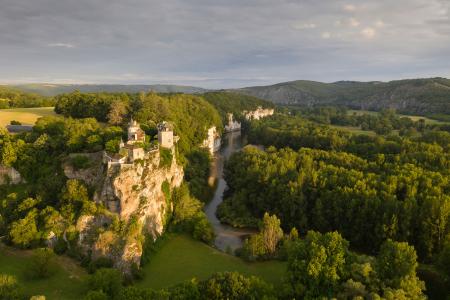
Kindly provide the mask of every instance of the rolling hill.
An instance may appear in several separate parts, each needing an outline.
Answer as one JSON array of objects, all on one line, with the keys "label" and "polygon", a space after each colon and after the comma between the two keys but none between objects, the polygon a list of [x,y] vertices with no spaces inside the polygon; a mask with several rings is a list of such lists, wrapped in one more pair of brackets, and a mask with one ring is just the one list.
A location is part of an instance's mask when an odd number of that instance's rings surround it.
[{"label": "rolling hill", "polygon": [[60,94],[73,92],[73,91],[77,90],[81,92],[127,92],[132,93],[144,91],[144,92],[151,91],[162,93],[182,93],[193,94],[206,92],[207,90],[202,88],[189,86],[155,84],[157,85],[131,85],[109,84],[60,84],[23,84],[12,86],[15,88],[25,92],[34,93],[46,96],[54,96]]},{"label": "rolling hill", "polygon": [[366,82],[342,81],[331,83],[326,83],[302,80],[282,83],[268,86],[259,86],[249,87],[233,90],[236,92],[261,98],[279,104],[302,105],[310,106],[317,105],[342,105],[353,109],[372,110],[380,110],[386,108],[394,108],[401,113],[425,115],[434,114],[450,114],[450,80],[443,78],[430,78],[428,79],[413,79],[384,82]]}]

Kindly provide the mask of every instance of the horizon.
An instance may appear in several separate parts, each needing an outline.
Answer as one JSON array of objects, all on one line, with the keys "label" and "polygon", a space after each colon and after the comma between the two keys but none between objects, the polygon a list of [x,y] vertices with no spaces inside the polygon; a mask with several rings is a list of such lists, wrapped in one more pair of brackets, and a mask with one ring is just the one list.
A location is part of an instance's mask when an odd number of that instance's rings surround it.
[{"label": "horizon", "polygon": [[0,86],[18,86],[31,85],[54,86],[99,86],[103,85],[118,86],[155,86],[159,85],[164,86],[174,86],[185,87],[198,88],[206,90],[216,90],[239,89],[248,87],[269,86],[286,83],[301,81],[314,82],[328,84],[343,82],[373,83],[377,82],[382,83],[387,83],[391,82],[400,81],[428,79],[437,79],[439,78],[448,80],[450,79],[445,77],[439,76],[432,76],[430,77],[404,78],[395,79],[391,80],[366,80],[368,81],[350,80],[344,79],[330,82],[304,79],[291,80],[283,82],[278,82],[261,85],[245,86],[232,87],[222,88],[208,88],[201,86],[196,86],[182,83],[178,84],[167,82],[169,83],[110,83],[106,82],[92,83],[62,83],[40,82],[18,83],[6,83],[0,82]]},{"label": "horizon", "polygon": [[370,0],[352,1],[331,0],[318,3],[314,1],[269,0],[224,1],[182,0],[156,1],[135,0],[126,3],[105,0],[57,1],[48,0],[26,1],[3,0],[0,16],[0,63],[2,70],[0,82],[7,85],[36,83],[57,84],[122,84],[126,85],[149,84],[168,84],[201,87],[208,89],[220,89],[267,85],[307,78],[307,80],[323,82],[350,81],[388,81],[410,78],[450,77],[450,2],[445,0],[400,0],[395,2]]}]

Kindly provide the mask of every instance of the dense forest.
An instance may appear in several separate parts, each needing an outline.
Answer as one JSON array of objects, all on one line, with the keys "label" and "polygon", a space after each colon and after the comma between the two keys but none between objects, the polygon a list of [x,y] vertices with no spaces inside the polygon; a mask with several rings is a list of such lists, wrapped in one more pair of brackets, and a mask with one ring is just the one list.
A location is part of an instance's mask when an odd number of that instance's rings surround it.
[{"label": "dense forest", "polygon": [[232,113],[235,119],[242,120],[244,119],[242,113],[242,112],[247,111],[253,111],[259,107],[268,108],[273,108],[274,104],[268,101],[263,100],[255,97],[233,93],[234,92],[209,92],[202,95],[204,99],[214,106],[218,111],[221,116],[225,125],[228,121],[227,116],[228,113]]},{"label": "dense forest", "polygon": [[[435,126],[429,126],[420,121],[404,120],[391,111],[374,116],[349,116],[344,112],[339,114],[339,109],[333,109],[332,118],[337,117],[332,122],[364,122],[383,119],[390,130],[377,130],[377,135],[356,134],[319,124],[330,122],[325,113],[315,113],[307,109],[299,114],[279,114],[267,119],[251,122],[248,132],[249,143],[266,146],[265,150],[250,146],[232,156],[225,166],[225,178],[229,187],[224,201],[219,208],[218,215],[221,220],[235,226],[257,226],[261,217],[267,212],[279,216],[283,230],[297,228],[301,237],[310,229],[324,232],[337,231],[350,241],[350,247],[373,255],[385,241],[391,239],[413,245],[421,261],[438,264],[443,272],[448,272],[450,233],[450,133]],[[400,129],[396,134],[391,129]]]},{"label": "dense forest", "polygon": [[38,95],[38,94],[23,92],[23,91],[5,86],[0,86],[0,109],[14,108],[45,107],[53,106],[54,102],[53,98]]},{"label": "dense forest", "polygon": [[[69,157],[70,153],[94,153],[105,149],[114,152],[121,139],[126,139],[126,126],[131,117],[139,121],[149,143],[156,141],[156,123],[169,120],[180,139],[175,156],[185,169],[185,183],[167,194],[173,208],[166,231],[183,233],[211,245],[215,234],[203,211],[203,205],[213,196],[208,181],[211,155],[200,147],[209,126],[215,126],[221,131],[226,112],[241,113],[259,106],[270,106],[265,101],[226,92],[197,95],[140,93],[73,93],[56,96],[55,111],[64,116],[40,118],[31,132],[13,135],[0,130],[0,165],[15,167],[25,180],[20,185],[0,185],[0,234],[6,244],[25,249],[45,247],[50,231],[57,235],[59,241],[52,250],[34,249],[35,264],[29,268],[36,278],[46,278],[53,252],[73,256],[90,272],[86,299],[313,299],[321,298],[424,299],[425,285],[417,276],[418,262],[432,264],[449,277],[450,262],[450,134],[447,127],[401,117],[390,109],[377,114],[351,115],[346,109],[331,107],[292,109],[281,108],[280,113],[266,119],[249,121],[244,128],[250,145],[235,154],[226,162],[224,174],[228,189],[217,214],[222,221],[238,227],[250,226],[258,229],[235,254],[246,260],[283,260],[287,267],[282,286],[273,286],[259,278],[235,273],[218,273],[207,279],[190,281],[161,290],[142,289],[132,285],[146,275],[136,267],[126,276],[111,268],[112,262],[104,259],[94,260],[81,254],[77,246],[76,220],[85,215],[108,214],[105,208],[93,201],[93,187],[79,180],[67,180],[61,165],[70,158],[73,165],[82,168],[91,162]],[[14,299],[23,299],[24,293],[16,279],[7,275],[0,275],[0,295]],[[104,229],[125,237],[135,235],[135,222],[124,223],[116,219]],[[149,264],[158,244],[142,236],[145,241],[141,264]],[[359,126],[364,130],[374,130],[374,135],[356,134],[327,125]]]}]

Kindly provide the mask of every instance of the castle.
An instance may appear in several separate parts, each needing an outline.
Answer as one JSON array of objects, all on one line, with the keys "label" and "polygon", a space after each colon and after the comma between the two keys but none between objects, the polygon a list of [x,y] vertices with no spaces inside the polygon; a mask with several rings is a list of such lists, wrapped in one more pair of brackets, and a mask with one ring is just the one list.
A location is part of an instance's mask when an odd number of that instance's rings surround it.
[{"label": "castle", "polygon": [[144,159],[152,152],[158,151],[160,147],[168,148],[173,150],[175,143],[179,140],[178,136],[174,136],[172,127],[169,123],[164,121],[157,125],[158,131],[158,144],[147,150],[144,149],[144,144],[146,140],[145,132],[141,129],[139,124],[135,120],[131,119],[127,131],[128,139],[126,143],[121,140],[119,147],[119,152],[111,154],[104,151],[103,156],[103,162],[108,165],[108,170],[111,165],[122,164],[132,164],[135,160]]}]

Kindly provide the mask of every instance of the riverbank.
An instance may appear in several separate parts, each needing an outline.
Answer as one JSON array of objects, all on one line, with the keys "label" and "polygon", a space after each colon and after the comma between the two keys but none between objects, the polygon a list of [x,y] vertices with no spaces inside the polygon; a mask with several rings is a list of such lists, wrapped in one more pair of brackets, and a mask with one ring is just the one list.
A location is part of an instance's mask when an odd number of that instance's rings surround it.
[{"label": "riverbank", "polygon": [[211,170],[211,176],[210,180],[214,180],[217,185],[213,199],[205,207],[205,212],[214,229],[216,235],[215,246],[222,251],[233,251],[241,247],[244,239],[255,232],[251,229],[238,229],[221,223],[217,216],[216,217],[217,208],[223,200],[223,194],[227,187],[226,182],[223,178],[223,170],[225,161],[234,153],[241,150],[244,146],[244,142],[240,131],[234,131],[225,134],[222,138],[224,142],[220,150],[214,154]]}]

